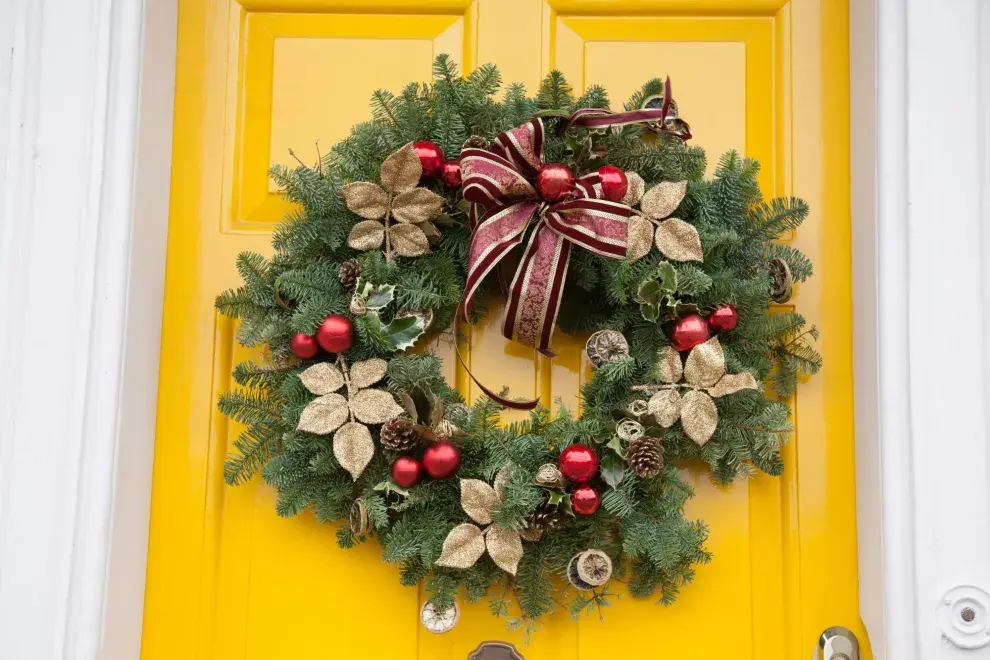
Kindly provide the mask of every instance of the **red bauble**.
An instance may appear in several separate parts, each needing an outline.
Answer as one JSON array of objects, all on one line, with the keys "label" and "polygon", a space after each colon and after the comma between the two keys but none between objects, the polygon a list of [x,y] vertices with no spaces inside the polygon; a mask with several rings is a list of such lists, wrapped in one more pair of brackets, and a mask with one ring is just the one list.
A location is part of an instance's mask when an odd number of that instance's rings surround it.
[{"label": "red bauble", "polygon": [[329,352],[336,353],[344,352],[352,346],[353,340],[353,326],[351,320],[340,314],[331,314],[324,319],[316,333],[316,340],[323,349]]},{"label": "red bauble", "polygon": [[585,483],[594,477],[598,470],[598,457],[591,447],[580,444],[574,444],[565,448],[560,454],[559,463],[561,472],[570,482]]},{"label": "red bauble", "polygon": [[399,456],[394,461],[391,468],[391,473],[393,481],[402,488],[409,488],[419,483],[422,478],[423,470],[423,466],[417,459],[407,456]]},{"label": "red bauble", "polygon": [[315,337],[300,332],[295,334],[290,341],[290,349],[294,355],[302,359],[309,359],[314,357],[319,351],[319,346]]},{"label": "red bauble", "polygon": [[459,188],[462,182],[460,164],[458,160],[447,160],[442,163],[440,176],[444,186],[449,189]]},{"label": "red bauble", "polygon": [[420,161],[423,172],[423,177],[430,178],[440,175],[444,159],[442,151],[438,145],[430,141],[421,141],[414,143],[413,147]]},{"label": "red bauble", "polygon": [[723,305],[711,313],[708,318],[708,325],[713,332],[732,331],[738,323],[739,319],[738,311],[734,305]]},{"label": "red bauble", "polygon": [[670,331],[670,339],[676,351],[686,351],[708,340],[710,336],[708,323],[703,317],[697,314],[693,314],[677,320]]},{"label": "red bauble", "polygon": [[425,451],[423,457],[423,466],[428,474],[435,479],[445,479],[455,474],[460,466],[461,458],[460,449],[447,440],[438,440],[430,445]]},{"label": "red bauble", "polygon": [[587,484],[583,484],[575,489],[571,495],[571,501],[572,507],[575,513],[586,516],[594,514],[597,510],[600,504],[600,497],[596,490]]},{"label": "red bauble", "polygon": [[557,202],[563,200],[573,191],[575,184],[574,175],[566,165],[559,163],[549,163],[542,166],[539,171],[536,182],[537,191],[540,197],[549,202]]},{"label": "red bauble", "polygon": [[605,165],[598,169],[598,174],[600,178],[602,190],[605,199],[615,202],[620,202],[625,196],[628,190],[628,181],[624,172],[620,169],[611,165]]}]

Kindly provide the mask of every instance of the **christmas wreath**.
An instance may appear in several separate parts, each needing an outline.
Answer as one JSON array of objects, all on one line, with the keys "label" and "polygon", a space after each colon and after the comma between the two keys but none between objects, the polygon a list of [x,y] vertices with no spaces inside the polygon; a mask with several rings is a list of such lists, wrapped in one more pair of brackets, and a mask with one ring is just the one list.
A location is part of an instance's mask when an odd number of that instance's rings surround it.
[{"label": "christmas wreath", "polygon": [[[610,578],[621,578],[633,595],[670,603],[707,555],[704,523],[686,519],[682,509],[691,492],[674,467],[680,460],[702,459],[720,483],[757,470],[779,475],[781,446],[791,430],[787,400],[802,375],[819,370],[815,329],[794,311],[773,310],[813,268],[797,249],[774,241],[799,226],[809,210],[799,198],[762,200],[757,183],[758,164],[729,152],[706,181],[704,151],[688,145],[689,126],[678,114],[669,81],[651,80],[615,113],[602,86],[576,96],[559,71],[548,75],[534,98],[516,83],[495,99],[502,82],[496,66],[485,65],[462,78],[447,56],[435,59],[433,84],[410,83],[398,96],[380,89],[372,97],[373,120],[359,125],[314,166],[274,167],[271,174],[297,208],[274,230],[272,258],[244,252],[237,261],[244,285],[217,296],[218,310],[239,320],[238,341],[263,348],[261,360],[239,363],[232,374],[239,388],[220,396],[220,411],[244,425],[224,472],[229,484],[246,483],[257,471],[277,493],[277,514],[291,517],[310,507],[322,522],[347,521],[336,532],[344,548],[378,537],[384,561],[400,565],[403,585],[427,584],[424,624],[440,633],[456,622],[456,595],[462,590],[471,601],[491,594],[491,610],[528,629],[561,603],[575,616],[608,600]],[[505,296],[503,335],[549,355],[554,328],[585,335],[594,375],[582,390],[582,411],[555,410],[480,386],[486,395],[468,407],[443,376],[431,340],[457,341],[457,326],[472,323],[492,296]],[[528,421],[500,427],[498,414],[505,407],[531,409]]]}]

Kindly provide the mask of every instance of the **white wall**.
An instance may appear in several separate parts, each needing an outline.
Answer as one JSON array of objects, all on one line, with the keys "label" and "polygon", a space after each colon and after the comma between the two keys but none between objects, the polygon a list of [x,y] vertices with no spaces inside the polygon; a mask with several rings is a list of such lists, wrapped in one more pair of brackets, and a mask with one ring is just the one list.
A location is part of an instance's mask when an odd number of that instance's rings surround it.
[{"label": "white wall", "polygon": [[148,519],[167,212],[175,38],[175,1],[167,0],[0,0],[0,308],[4,316],[0,329],[0,656],[18,659],[138,657]]}]

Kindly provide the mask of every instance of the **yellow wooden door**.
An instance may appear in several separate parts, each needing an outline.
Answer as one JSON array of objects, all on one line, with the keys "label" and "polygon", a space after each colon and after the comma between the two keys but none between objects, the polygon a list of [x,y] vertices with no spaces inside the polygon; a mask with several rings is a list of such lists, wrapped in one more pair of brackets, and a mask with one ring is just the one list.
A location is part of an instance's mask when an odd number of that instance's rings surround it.
[{"label": "yellow wooden door", "polygon": [[[191,658],[281,659],[336,658],[463,659],[484,640],[510,640],[525,659],[660,658],[787,660],[810,658],[819,633],[830,625],[848,626],[866,641],[858,616],[854,496],[849,214],[847,2],[839,0],[180,0],[176,107],[164,329],[143,650],[145,660]],[[306,162],[315,162],[317,138],[325,150],[367,116],[371,90],[430,78],[432,58],[445,51],[466,70],[489,60],[501,66],[506,81],[523,81],[531,91],[550,68],[561,68],[576,88],[598,82],[619,102],[648,78],[670,73],[680,110],[712,160],[733,147],[762,162],[761,187],[767,195],[799,194],[811,204],[812,216],[793,240],[816,264],[816,276],[798,290],[792,303],[821,329],[822,374],[799,389],[794,407],[797,432],[785,450],[786,474],[778,479],[761,476],[725,489],[712,486],[702,465],[683,465],[684,476],[698,489],[687,514],[708,521],[713,557],[670,608],[625,596],[607,611],[604,624],[593,615],[574,622],[560,612],[528,644],[487,613],[486,604],[462,605],[461,623],[447,635],[428,634],[418,623],[423,593],[399,585],[395,568],[382,564],[375,543],[340,551],[333,529],[306,515],[287,520],[275,516],[273,491],[259,484],[229,489],[222,480],[222,464],[237,428],[216,412],[216,395],[231,386],[230,368],[248,355],[234,340],[234,324],[213,311],[214,294],[238,283],[233,257],[242,249],[268,253],[269,234],[286,209],[265,175],[271,163],[293,164],[290,147]],[[500,337],[497,313],[474,331],[470,365],[483,380],[572,405],[588,371],[577,339],[556,338],[559,356],[551,361]],[[471,396],[471,386],[448,359],[448,376]]]}]

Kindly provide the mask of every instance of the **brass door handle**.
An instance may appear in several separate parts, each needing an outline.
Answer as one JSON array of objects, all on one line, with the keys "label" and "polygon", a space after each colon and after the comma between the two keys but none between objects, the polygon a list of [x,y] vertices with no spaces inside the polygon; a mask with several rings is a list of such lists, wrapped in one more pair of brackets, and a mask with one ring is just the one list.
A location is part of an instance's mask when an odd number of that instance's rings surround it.
[{"label": "brass door handle", "polygon": [[849,629],[839,626],[827,628],[820,637],[816,651],[816,660],[860,660],[859,644],[855,635]]}]

